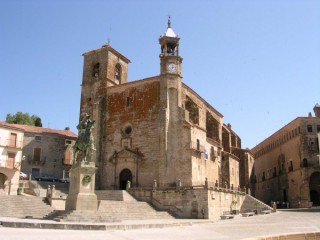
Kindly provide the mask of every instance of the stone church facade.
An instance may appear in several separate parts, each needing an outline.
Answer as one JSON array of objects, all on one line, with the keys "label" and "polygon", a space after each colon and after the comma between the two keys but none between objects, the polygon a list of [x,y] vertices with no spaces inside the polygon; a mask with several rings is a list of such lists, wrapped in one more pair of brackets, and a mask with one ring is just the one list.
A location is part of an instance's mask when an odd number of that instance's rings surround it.
[{"label": "stone church facade", "polygon": [[159,38],[160,50],[160,75],[135,81],[128,82],[128,65],[131,61],[109,45],[103,45],[101,48],[84,53],[83,77],[81,90],[80,119],[87,113],[96,121],[94,130],[95,148],[96,146],[95,158],[97,169],[96,189],[125,189],[127,181],[131,182],[131,187],[150,188],[154,186],[160,187],[193,186],[202,186],[206,184],[214,186],[220,186],[231,189],[241,187],[250,188],[250,177],[253,166],[253,157],[249,150],[241,149],[241,138],[231,129],[231,125],[223,123],[223,115],[207,102],[192,89],[182,82],[182,59],[179,49],[180,37],[173,32],[169,18],[166,32]]}]

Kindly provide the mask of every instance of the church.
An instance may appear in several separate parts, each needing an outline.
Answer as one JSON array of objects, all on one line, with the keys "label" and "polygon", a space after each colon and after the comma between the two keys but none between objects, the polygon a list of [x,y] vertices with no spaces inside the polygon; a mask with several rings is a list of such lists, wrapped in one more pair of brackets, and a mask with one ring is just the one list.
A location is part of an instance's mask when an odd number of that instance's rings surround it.
[{"label": "church", "polygon": [[95,122],[95,126],[93,130],[95,149],[94,159],[97,168],[96,179],[96,189],[103,190],[113,190],[125,189],[129,180],[132,188],[151,188],[155,186],[159,188],[209,186],[223,187],[228,189],[251,188],[250,176],[253,170],[253,157],[249,150],[241,148],[241,139],[232,129],[230,124],[224,124],[222,114],[182,81],[182,59],[179,44],[180,39],[171,26],[171,22],[169,17],[166,31],[159,39],[160,75],[134,81],[128,81],[128,69],[129,59],[108,44],[83,54],[84,59],[83,76],[81,88],[80,120],[88,113]]}]

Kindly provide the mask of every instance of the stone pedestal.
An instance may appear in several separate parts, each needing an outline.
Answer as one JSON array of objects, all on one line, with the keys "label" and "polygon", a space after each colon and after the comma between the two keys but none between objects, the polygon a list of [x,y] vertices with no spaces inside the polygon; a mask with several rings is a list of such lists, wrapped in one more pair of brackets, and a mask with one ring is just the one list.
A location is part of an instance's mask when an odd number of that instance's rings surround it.
[{"label": "stone pedestal", "polygon": [[78,162],[76,166],[72,167],[70,171],[70,179],[69,194],[66,200],[66,210],[74,210],[97,211],[98,202],[97,197],[94,191],[95,189],[95,164],[92,162],[86,163]]}]

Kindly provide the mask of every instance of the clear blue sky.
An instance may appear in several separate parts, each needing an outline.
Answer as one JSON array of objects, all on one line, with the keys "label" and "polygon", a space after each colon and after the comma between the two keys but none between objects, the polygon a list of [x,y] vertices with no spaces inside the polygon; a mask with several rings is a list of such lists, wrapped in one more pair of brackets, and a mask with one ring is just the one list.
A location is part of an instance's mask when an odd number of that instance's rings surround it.
[{"label": "clear blue sky", "polygon": [[172,16],[172,27],[180,37],[180,54],[183,58],[183,81],[205,99],[224,116],[224,122],[231,124],[233,129],[242,139],[242,147],[252,147],[298,116],[306,116],[320,99],[320,1],[270,0],[263,1],[255,0],[250,1],[240,0],[229,1],[223,0],[182,1],[166,0],[157,1],[145,0],[103,0],[64,0],[0,0],[0,63],[1,95],[0,120],[4,121],[7,113],[25,112],[41,116],[44,127],[63,129],[68,126],[75,132],[78,121],[83,62],[82,53],[101,47],[109,38],[113,47],[131,60],[129,68],[129,81],[158,75],[160,71],[158,37],[166,31],[168,14]]}]

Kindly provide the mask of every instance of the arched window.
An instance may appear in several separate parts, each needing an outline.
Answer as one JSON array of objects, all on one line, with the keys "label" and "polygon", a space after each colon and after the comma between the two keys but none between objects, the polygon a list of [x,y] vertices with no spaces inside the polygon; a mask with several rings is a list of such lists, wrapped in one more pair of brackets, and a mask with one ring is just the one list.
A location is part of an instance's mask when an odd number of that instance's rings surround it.
[{"label": "arched window", "polygon": [[99,76],[99,72],[100,64],[98,63],[96,63],[93,68],[92,75],[94,77],[98,77]]},{"label": "arched window", "polygon": [[303,167],[308,167],[308,161],[305,157],[303,160]]},{"label": "arched window", "polygon": [[117,83],[120,84],[121,82],[121,66],[118,62],[118,64],[116,64],[115,69],[115,74],[114,78]]}]

